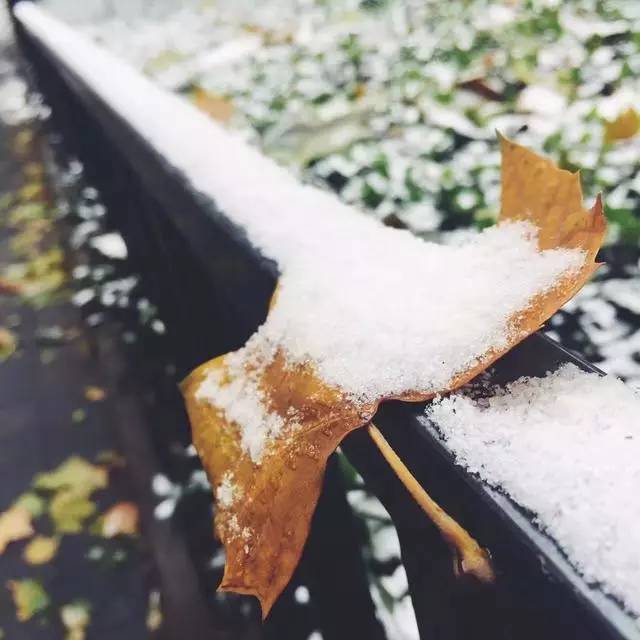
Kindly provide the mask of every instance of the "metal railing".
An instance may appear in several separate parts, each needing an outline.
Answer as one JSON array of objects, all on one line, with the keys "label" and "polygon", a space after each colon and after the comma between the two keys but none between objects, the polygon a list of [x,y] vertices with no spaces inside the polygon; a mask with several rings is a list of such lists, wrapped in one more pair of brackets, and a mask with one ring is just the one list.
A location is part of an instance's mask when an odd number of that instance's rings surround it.
[{"label": "metal railing", "polygon": [[[433,638],[616,639],[640,637],[638,627],[617,602],[584,582],[552,540],[540,532],[529,515],[507,498],[458,467],[435,429],[418,422],[425,405],[390,402],[381,407],[375,422],[415,476],[431,495],[491,552],[499,577],[493,588],[465,582],[453,576],[449,551],[437,532],[394,475],[363,429],[352,433],[342,444],[343,451],[389,512],[397,529],[422,640]],[[261,257],[210,200],[195,192],[183,177],[49,49],[23,29],[18,29],[20,44],[40,89],[53,111],[53,124],[68,148],[81,159],[90,181],[98,186],[108,207],[111,223],[121,231],[150,298],[159,306],[172,343],[173,356],[182,374],[210,358],[240,347],[264,318],[277,275],[274,265]],[[301,569],[319,605],[325,638],[383,638],[370,597],[352,518],[334,459],[331,463]],[[494,365],[493,382],[507,382],[524,375],[541,375],[567,361],[587,370],[596,370],[542,334],[532,335]]]}]

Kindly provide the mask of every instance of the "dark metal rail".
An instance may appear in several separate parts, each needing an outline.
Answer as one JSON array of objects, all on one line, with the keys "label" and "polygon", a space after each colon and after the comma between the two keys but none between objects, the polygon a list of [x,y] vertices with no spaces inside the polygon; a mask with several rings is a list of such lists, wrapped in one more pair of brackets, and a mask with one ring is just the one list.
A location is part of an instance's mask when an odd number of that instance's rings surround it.
[{"label": "dark metal rail", "polygon": [[[202,196],[119,115],[106,104],[50,50],[19,27],[20,42],[40,88],[53,110],[55,130],[61,133],[66,146],[82,159],[89,179],[99,187],[108,206],[112,223],[121,231],[150,296],[158,304],[172,340],[173,354],[183,374],[203,361],[241,346],[264,318],[277,275],[273,264],[262,258],[247,241],[243,231],[231,224],[209,199]],[[422,638],[614,639],[640,638],[640,629],[617,603],[581,579],[552,540],[541,533],[528,513],[457,466],[434,426],[427,428],[417,420],[425,406],[391,402],[382,407],[375,421],[425,489],[491,551],[498,573],[497,585],[489,589],[453,578],[449,553],[436,531],[403,488],[363,430],[351,434],[342,445],[348,457],[391,514],[397,529]],[[301,566],[322,614],[324,638],[384,638],[375,617],[360,556],[354,523],[333,461]],[[533,335],[499,361],[492,376],[499,383],[525,375],[540,375],[564,362],[572,362],[586,370],[595,369],[541,334]]]}]

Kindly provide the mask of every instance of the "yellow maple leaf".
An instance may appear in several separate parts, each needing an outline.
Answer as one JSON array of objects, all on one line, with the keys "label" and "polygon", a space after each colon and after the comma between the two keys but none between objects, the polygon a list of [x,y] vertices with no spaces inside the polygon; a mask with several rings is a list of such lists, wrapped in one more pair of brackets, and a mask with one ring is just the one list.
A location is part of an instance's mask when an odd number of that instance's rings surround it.
[{"label": "yellow maple leaf", "polygon": [[[349,432],[370,423],[381,400],[363,405],[347,398],[340,391],[319,379],[311,363],[295,364],[288,362],[281,351],[259,372],[245,370],[239,374],[230,364],[235,354],[222,356],[200,366],[183,382],[183,391],[193,431],[193,439],[217,495],[216,530],[226,549],[225,571],[219,589],[254,595],[259,599],[265,617],[289,580],[299,560],[322,484],[327,459]],[[552,162],[502,137],[502,203],[500,221],[527,220],[538,228],[539,250],[562,248],[584,250],[585,258],[582,268],[562,277],[548,290],[538,295],[510,319],[507,344],[487,352],[477,360],[477,364],[459,375],[438,393],[444,393],[464,385],[517,343],[533,332],[580,289],[598,266],[595,259],[606,229],[600,197],[590,211],[584,208],[578,175],[558,169]],[[256,464],[241,445],[239,427],[227,418],[224,410],[198,398],[198,389],[213,373],[223,388],[234,383],[234,376],[254,376],[266,412],[278,417],[283,427],[267,448],[260,464]],[[491,580],[493,573],[478,552],[470,570],[480,579]],[[437,394],[417,389],[395,398],[407,401],[425,401]],[[445,538],[453,528],[441,529]]]}]

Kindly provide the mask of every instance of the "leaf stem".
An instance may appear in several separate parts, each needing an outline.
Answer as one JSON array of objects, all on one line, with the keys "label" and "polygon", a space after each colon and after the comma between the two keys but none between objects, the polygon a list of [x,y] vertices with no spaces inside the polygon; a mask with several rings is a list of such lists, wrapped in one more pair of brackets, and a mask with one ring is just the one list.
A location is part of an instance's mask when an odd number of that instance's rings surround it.
[{"label": "leaf stem", "polygon": [[494,583],[495,575],[488,552],[455,520],[444,511],[429,495],[419,483],[389,444],[380,431],[372,422],[368,424],[368,433],[390,466],[415,500],[438,530],[453,554],[454,568],[456,575],[464,574],[473,576],[483,583]]}]

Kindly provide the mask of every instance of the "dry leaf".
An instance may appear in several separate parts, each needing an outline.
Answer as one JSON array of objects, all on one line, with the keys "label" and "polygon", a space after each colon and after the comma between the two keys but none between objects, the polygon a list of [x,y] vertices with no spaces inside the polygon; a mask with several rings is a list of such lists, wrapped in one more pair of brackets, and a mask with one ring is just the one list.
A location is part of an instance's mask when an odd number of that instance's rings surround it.
[{"label": "dry leaf", "polygon": [[235,108],[231,100],[223,96],[218,95],[198,87],[192,91],[192,98],[196,107],[214,119],[220,122],[225,123],[229,122],[235,113]]},{"label": "dry leaf", "polygon": [[104,515],[102,519],[102,537],[111,538],[120,535],[136,535],[138,532],[138,524],[139,518],[138,509],[136,505],[130,502],[121,502],[110,508]]},{"label": "dry leaf", "polygon": [[200,367],[189,376],[183,387],[193,431],[195,445],[215,488],[226,474],[233,473],[233,483],[243,494],[230,509],[218,508],[216,518],[216,530],[225,547],[227,557],[224,576],[219,589],[256,595],[259,599],[265,616],[288,581],[298,561],[321,488],[326,460],[346,435],[368,421],[375,411],[374,405],[365,410],[344,401],[339,393],[321,382],[308,367],[300,366],[290,368],[283,357],[277,357],[265,372],[264,388],[271,392],[272,409],[283,415],[289,415],[292,407],[296,417],[296,427],[278,441],[278,446],[266,453],[260,466],[256,466],[240,447],[238,432],[208,405],[195,399],[195,393],[203,379],[215,368],[225,369],[224,355]]},{"label": "dry leaf", "polygon": [[96,505],[90,498],[91,494],[96,490],[106,487],[108,482],[108,473],[105,468],[91,464],[82,458],[74,456],[68,459],[53,471],[39,474],[34,479],[33,485],[36,489],[55,491],[49,505],[49,515],[58,533],[78,533],[82,530],[85,520],[96,512]]},{"label": "dry leaf", "polygon": [[[196,392],[206,376],[217,369],[224,384],[232,381],[225,355],[206,363],[194,371],[182,385],[193,430],[194,441],[217,496],[216,530],[226,549],[225,573],[219,589],[257,595],[265,617],[288,581],[299,560],[322,484],[327,458],[349,432],[366,424],[376,412],[378,402],[363,406],[350,402],[336,389],[325,384],[315,375],[311,365],[290,365],[280,353],[260,374],[259,386],[268,411],[282,417],[284,431],[270,442],[260,465],[256,465],[240,446],[239,429],[227,421],[223,412],[196,398]],[[528,220],[539,228],[540,250],[558,247],[580,248],[585,251],[585,264],[581,270],[558,281],[552,289],[534,299],[530,305],[512,318],[510,324],[510,342],[505,348],[486,353],[474,368],[459,375],[443,393],[463,385],[521,340],[533,332],[584,285],[597,266],[595,257],[604,237],[605,222],[599,197],[591,211],[584,209],[578,175],[558,169],[553,163],[501,137],[503,165],[501,220]],[[427,400],[436,394],[416,391],[402,395],[399,399],[410,401]]]},{"label": "dry leaf", "polygon": [[505,102],[505,96],[491,87],[486,79],[482,77],[475,77],[470,79],[459,82],[457,86],[474,93],[488,100],[499,102]]},{"label": "dry leaf", "polygon": [[31,492],[26,492],[17,498],[13,505],[25,508],[30,513],[32,518],[38,518],[44,513],[45,507],[45,500],[36,494]]},{"label": "dry leaf", "polygon": [[631,106],[612,121],[605,121],[605,142],[609,143],[634,137],[640,130],[640,114]]},{"label": "dry leaf", "polygon": [[15,333],[4,327],[0,326],[0,363],[6,360],[16,351],[17,345],[17,339]]},{"label": "dry leaf", "polygon": [[18,192],[20,199],[24,201],[40,199],[44,198],[45,194],[43,182],[39,180],[30,182],[20,188]]},{"label": "dry leaf", "polygon": [[24,549],[23,556],[26,563],[33,565],[39,565],[49,563],[55,556],[59,546],[59,539],[54,537],[35,536]]},{"label": "dry leaf", "polygon": [[11,592],[16,610],[16,614],[17,618],[21,623],[29,620],[46,609],[50,603],[50,598],[40,582],[32,579],[17,580],[9,581],[7,585]]},{"label": "dry leaf", "polygon": [[56,492],[49,505],[49,515],[54,525],[56,532],[62,534],[70,534],[79,533],[82,531],[85,520],[91,516],[96,512],[97,508],[94,502],[89,499],[88,494],[81,490],[75,489],[64,489]]},{"label": "dry leaf", "polygon": [[86,386],[84,392],[85,398],[91,402],[98,402],[104,400],[106,397],[106,391],[102,387],[94,386]]},{"label": "dry leaf", "polygon": [[146,623],[147,629],[151,632],[155,632],[162,626],[163,616],[161,606],[161,601],[160,592],[156,590],[152,590],[149,594],[149,602]]},{"label": "dry leaf", "polygon": [[38,474],[35,478],[33,484],[34,488],[56,491],[62,489],[74,489],[88,495],[94,490],[107,487],[108,477],[107,471],[103,467],[92,465],[80,457],[72,456],[53,471]]},{"label": "dry leaf", "polygon": [[25,506],[19,505],[15,505],[0,515],[0,555],[4,552],[9,543],[30,537],[34,532],[31,521],[32,517],[30,512]]},{"label": "dry leaf", "polygon": [[8,278],[0,277],[0,295],[21,295],[24,291],[24,286],[22,283],[14,281]]}]

